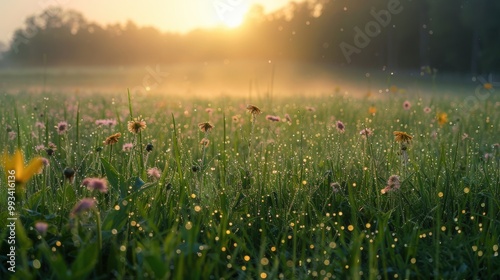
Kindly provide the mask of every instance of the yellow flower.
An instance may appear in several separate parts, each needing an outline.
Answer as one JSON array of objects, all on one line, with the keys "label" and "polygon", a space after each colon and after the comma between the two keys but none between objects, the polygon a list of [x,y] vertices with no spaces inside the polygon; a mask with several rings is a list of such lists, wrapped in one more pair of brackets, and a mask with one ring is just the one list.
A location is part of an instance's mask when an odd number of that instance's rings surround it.
[{"label": "yellow flower", "polygon": [[209,139],[205,138],[204,138],[200,141],[200,145],[202,145],[204,147],[208,147],[209,143],[210,143]]},{"label": "yellow flower", "polygon": [[395,141],[401,143],[407,142],[406,143],[410,144],[413,137],[413,136],[410,135],[404,132],[400,131],[394,131],[393,133],[395,136]]},{"label": "yellow flower", "polygon": [[43,166],[43,162],[42,158],[38,157],[31,160],[29,164],[25,168],[24,164],[23,153],[18,149],[13,156],[9,156],[6,151],[3,153],[2,162],[5,171],[8,177],[14,176],[16,185],[23,185],[27,183],[32,176],[40,171]]},{"label": "yellow flower", "polygon": [[128,122],[128,130],[132,133],[137,134],[143,130],[147,128],[146,122],[142,119],[138,118],[134,118],[133,120]]},{"label": "yellow flower", "polygon": [[199,123],[198,126],[200,129],[202,131],[206,133],[210,132],[210,130],[214,127],[211,123],[207,122],[203,122],[205,123]]},{"label": "yellow flower", "polygon": [[368,110],[369,114],[374,115],[377,111],[376,107],[374,106],[370,106]]},{"label": "yellow flower", "polygon": [[261,110],[257,107],[253,105],[247,105],[247,108],[246,109],[253,115],[257,115],[261,113]]},{"label": "yellow flower", "polygon": [[106,139],[103,143],[106,145],[112,145],[117,143],[119,138],[121,137],[121,133],[116,133],[112,135],[106,138]]},{"label": "yellow flower", "polygon": [[443,112],[438,114],[437,118],[439,125],[443,125],[447,123],[448,121],[447,114]]},{"label": "yellow flower", "polygon": [[483,85],[484,89],[488,90],[493,89],[493,85],[490,83],[486,83]]}]

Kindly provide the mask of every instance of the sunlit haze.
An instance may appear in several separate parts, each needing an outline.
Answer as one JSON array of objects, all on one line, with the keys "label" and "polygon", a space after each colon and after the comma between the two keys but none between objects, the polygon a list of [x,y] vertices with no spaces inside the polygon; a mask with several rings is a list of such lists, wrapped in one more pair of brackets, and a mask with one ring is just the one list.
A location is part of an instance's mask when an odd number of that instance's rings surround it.
[{"label": "sunlit haze", "polygon": [[183,33],[198,28],[207,28],[219,26],[225,26],[231,28],[236,27],[242,22],[245,14],[252,5],[261,4],[267,12],[275,10],[290,2],[290,0],[275,0],[271,1],[259,0],[217,0],[201,1],[197,0],[169,1],[154,0],[136,1],[128,0],[124,1],[114,0],[104,1],[90,0],[86,1],[80,0],[56,0],[48,1],[21,0],[17,1],[0,1],[0,41],[6,44],[11,40],[14,30],[23,27],[26,17],[40,13],[48,7],[55,4],[65,9],[73,9],[79,11],[90,21],[94,21],[100,24],[117,23],[124,23],[129,19],[141,26],[153,26],[163,31],[179,32]]}]

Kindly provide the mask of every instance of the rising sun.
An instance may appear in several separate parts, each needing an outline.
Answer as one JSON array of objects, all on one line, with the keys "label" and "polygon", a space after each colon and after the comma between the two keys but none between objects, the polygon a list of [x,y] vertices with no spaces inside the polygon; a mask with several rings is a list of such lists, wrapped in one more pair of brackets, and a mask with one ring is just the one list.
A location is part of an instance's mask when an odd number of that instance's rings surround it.
[{"label": "rising sun", "polygon": [[215,10],[219,23],[229,28],[235,28],[239,26],[243,23],[248,9],[247,5],[243,5],[243,3],[239,3],[242,1],[227,1],[227,4],[223,1],[217,1],[215,6]]},{"label": "rising sun", "polygon": [[231,28],[236,28],[242,24],[244,20],[244,15],[236,15],[229,17],[223,19],[223,24],[228,27]]}]

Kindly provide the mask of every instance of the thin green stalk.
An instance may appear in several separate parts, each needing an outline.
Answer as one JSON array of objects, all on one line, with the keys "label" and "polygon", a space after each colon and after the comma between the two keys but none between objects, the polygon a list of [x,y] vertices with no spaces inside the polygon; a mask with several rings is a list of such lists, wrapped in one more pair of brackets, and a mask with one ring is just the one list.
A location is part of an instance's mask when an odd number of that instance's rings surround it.
[{"label": "thin green stalk", "polygon": [[99,256],[101,256],[103,241],[102,236],[101,223],[100,212],[96,209],[94,208],[93,212],[95,213],[96,217],[96,225],[98,244],[99,252]]},{"label": "thin green stalk", "polygon": [[111,165],[112,163],[112,154],[113,146],[115,145],[109,145],[109,161]]},{"label": "thin green stalk", "polygon": [[130,117],[131,121],[133,118],[133,114],[132,107],[131,98],[130,91],[131,90],[127,89],[128,93],[128,101],[129,109]]},{"label": "thin green stalk", "polygon": [[[202,149],[202,154],[200,170],[201,174],[201,179],[199,192],[200,198],[200,200],[203,193],[202,188],[203,190],[204,179],[205,169],[204,171],[205,165],[206,145],[204,143]],[[207,131],[205,134],[205,138],[207,137],[208,133]]]},{"label": "thin green stalk", "polygon": [[62,191],[62,201],[60,213],[59,227],[58,227],[61,231],[62,227],[63,218],[65,214],[66,195],[66,191],[69,180],[68,179],[64,179],[64,181]]},{"label": "thin green stalk", "polygon": [[[182,168],[181,163],[181,157],[178,142],[177,132],[176,127],[175,118],[172,112],[173,132],[173,151],[175,159],[177,166],[177,170],[179,179],[181,194],[181,199],[183,199],[182,193],[184,186],[184,181]],[[188,189],[189,193],[191,193],[190,189],[189,191]]]},{"label": "thin green stalk", "polygon": [[146,173],[144,163],[144,150],[142,138],[142,131],[139,131],[139,138],[140,154],[139,158],[140,162],[140,166],[139,173],[141,178],[145,178],[146,177]]},{"label": "thin green stalk", "polygon": [[13,107],[14,105],[14,110],[16,122],[17,134],[17,147],[20,151],[22,146],[21,140],[20,127],[18,113],[16,104],[14,101]]},{"label": "thin green stalk", "polygon": [[227,157],[226,150],[226,121],[225,114],[223,114],[223,142],[222,161],[222,176],[221,185],[223,189],[225,188],[226,176]]}]

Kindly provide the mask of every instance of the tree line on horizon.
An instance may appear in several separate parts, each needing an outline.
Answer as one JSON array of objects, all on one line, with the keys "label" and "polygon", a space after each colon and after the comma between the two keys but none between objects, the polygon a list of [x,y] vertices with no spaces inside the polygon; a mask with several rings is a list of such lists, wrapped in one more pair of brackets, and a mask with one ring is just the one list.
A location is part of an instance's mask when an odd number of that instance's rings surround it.
[{"label": "tree line on horizon", "polygon": [[444,71],[480,73],[500,71],[500,1],[490,0],[443,0],[439,1],[425,0],[418,1],[404,0],[371,0],[368,5],[364,0],[310,0],[301,2],[292,2],[281,9],[271,13],[265,13],[262,6],[253,6],[247,14],[244,22],[240,27],[232,29],[216,28],[194,30],[185,34],[162,32],[153,27],[140,27],[130,20],[124,24],[110,24],[105,26],[88,20],[80,12],[53,7],[27,18],[24,27],[16,31],[0,62],[4,66],[35,66],[48,65],[55,66],[160,64],[222,60],[262,60],[306,62],[345,66],[398,69],[417,69],[427,66]]}]

